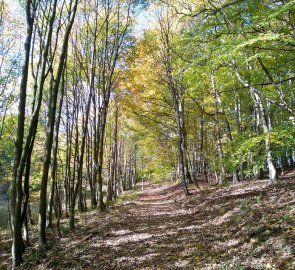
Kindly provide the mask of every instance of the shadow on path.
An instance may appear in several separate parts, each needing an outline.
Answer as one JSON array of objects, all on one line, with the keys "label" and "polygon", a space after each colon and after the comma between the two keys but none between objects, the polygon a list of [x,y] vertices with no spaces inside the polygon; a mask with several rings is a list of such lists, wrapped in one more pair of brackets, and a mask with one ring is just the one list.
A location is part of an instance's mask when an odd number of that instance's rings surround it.
[{"label": "shadow on path", "polygon": [[[185,199],[180,185],[158,187],[146,184],[144,193],[136,200],[125,205],[112,207],[108,212],[98,215],[96,210],[81,215],[76,231],[66,234],[60,241],[52,242],[47,258],[39,261],[39,266],[43,264],[46,269],[185,269],[265,269],[265,265],[270,265],[282,269],[292,269],[292,264],[294,257],[293,251],[295,235],[294,229],[295,219],[290,218],[284,223],[281,217],[287,214],[295,214],[293,201],[295,194],[295,183],[290,183],[277,187],[268,187],[262,182],[254,182],[250,184],[240,185],[222,189],[212,188],[207,188],[197,191],[191,188],[192,196]],[[27,264],[26,269],[34,269],[34,265]]]}]

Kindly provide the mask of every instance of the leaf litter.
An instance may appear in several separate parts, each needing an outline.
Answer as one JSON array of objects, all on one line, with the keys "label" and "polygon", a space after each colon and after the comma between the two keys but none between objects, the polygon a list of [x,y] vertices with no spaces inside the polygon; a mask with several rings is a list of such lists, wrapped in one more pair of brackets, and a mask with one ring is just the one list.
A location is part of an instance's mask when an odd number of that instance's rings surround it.
[{"label": "leaf litter", "polygon": [[[94,210],[79,214],[77,228],[73,231],[64,230],[60,240],[55,230],[49,230],[48,235],[49,248],[45,257],[38,254],[37,244],[31,245],[24,256],[25,262],[17,269],[153,269],[206,269],[210,270],[229,269],[295,269],[295,180],[293,172],[281,179],[277,185],[269,186],[266,181],[248,181],[226,187],[211,187],[202,182],[199,191],[190,185],[190,191],[192,195],[187,198],[183,194],[181,185],[170,184],[154,185],[147,183],[144,191],[139,197],[128,203],[114,204],[105,214]],[[1,232],[0,237],[1,250],[0,259],[1,269],[6,269],[9,265],[10,247],[9,232]],[[36,225],[32,232],[32,243],[36,243]],[[65,219],[62,226],[66,228]]]}]

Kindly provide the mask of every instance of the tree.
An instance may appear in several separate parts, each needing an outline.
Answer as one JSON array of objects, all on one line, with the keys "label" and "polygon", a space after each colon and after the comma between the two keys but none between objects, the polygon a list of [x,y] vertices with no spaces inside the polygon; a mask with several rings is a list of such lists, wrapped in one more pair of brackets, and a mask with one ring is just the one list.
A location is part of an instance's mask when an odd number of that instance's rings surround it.
[{"label": "tree", "polygon": [[[65,61],[68,47],[68,43],[71,31],[74,21],[78,5],[78,0],[74,1],[76,2],[71,3],[68,13],[68,20],[64,35],[62,42],[62,46],[56,73],[55,78],[52,83],[52,86],[50,95],[48,115],[48,121],[44,153],[43,169],[42,173],[41,182],[40,198],[39,213],[39,247],[41,250],[45,250],[46,240],[46,217],[47,195],[47,187],[49,167],[51,158],[51,153],[53,141],[54,132],[54,128],[56,117],[57,99],[61,80],[65,64]],[[53,9],[56,9],[55,5],[53,5]]]},{"label": "tree", "polygon": [[25,121],[25,113],[26,99],[27,85],[29,69],[29,62],[32,38],[33,30],[33,25],[35,17],[34,11],[36,10],[36,4],[34,1],[28,0],[25,7],[26,11],[27,28],[25,44],[25,57],[23,66],[22,71],[22,76],[19,95],[18,118],[17,132],[16,136],[15,149],[14,165],[13,170],[13,179],[11,187],[10,210],[11,214],[12,234],[13,243],[12,246],[12,255],[13,267],[18,266],[22,261],[22,255],[24,251],[24,245],[21,231],[22,227],[21,216],[21,207],[23,195],[22,186],[22,174],[19,170],[20,163],[23,150],[24,129]]}]

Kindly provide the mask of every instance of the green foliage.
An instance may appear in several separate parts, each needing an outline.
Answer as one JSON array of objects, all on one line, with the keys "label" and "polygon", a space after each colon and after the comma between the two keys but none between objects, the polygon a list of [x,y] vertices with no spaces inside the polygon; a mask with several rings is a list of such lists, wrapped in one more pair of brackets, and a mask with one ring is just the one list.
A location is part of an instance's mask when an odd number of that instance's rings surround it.
[{"label": "green foliage", "polygon": [[109,202],[111,206],[112,205],[121,205],[125,203],[131,203],[137,199],[139,198],[139,197],[142,193],[142,191],[131,191],[133,192],[127,191],[120,195],[116,200]]},{"label": "green foliage", "polygon": [[246,268],[242,265],[241,260],[239,257],[234,256],[232,259],[233,260],[229,263],[230,262],[224,263],[222,263],[222,265],[220,269],[221,270],[233,270],[231,269],[240,270],[246,270]]},{"label": "green foliage", "polygon": [[270,134],[270,139],[273,146],[277,151],[281,151],[283,149],[287,151],[294,149],[295,145],[295,126],[286,126],[282,127],[276,127]]},{"label": "green foliage", "polygon": [[285,214],[282,218],[283,221],[287,223],[292,223],[292,222],[294,219],[295,218],[291,216],[293,215]]},{"label": "green foliage", "polygon": [[[5,125],[3,128],[3,133],[1,134],[0,145],[0,184],[6,181],[7,181],[7,179],[10,175],[13,164],[14,146],[14,137],[16,125],[16,118],[14,115],[10,115],[8,116],[7,116],[5,121]],[[1,122],[1,117],[0,120]]]},{"label": "green foliage", "polygon": [[[246,162],[250,160],[254,160],[253,170],[256,171],[264,167],[265,162],[266,158],[263,154],[265,151],[264,146],[264,142],[267,137],[269,139],[273,150],[274,157],[280,157],[282,150],[288,151],[294,149],[295,143],[295,126],[287,126],[286,130],[281,127],[279,127],[269,133],[264,133],[248,138],[249,134],[245,133],[242,137],[238,137],[233,143],[231,147],[234,147],[234,162],[232,162],[232,167],[237,168],[242,162]],[[246,174],[251,174],[251,171],[247,172],[246,170]]]}]

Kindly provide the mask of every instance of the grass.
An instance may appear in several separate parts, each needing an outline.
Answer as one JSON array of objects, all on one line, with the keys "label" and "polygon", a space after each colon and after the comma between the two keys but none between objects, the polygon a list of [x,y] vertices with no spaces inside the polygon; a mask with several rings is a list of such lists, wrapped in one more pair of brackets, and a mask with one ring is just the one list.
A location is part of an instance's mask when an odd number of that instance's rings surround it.
[{"label": "grass", "polygon": [[143,192],[141,191],[127,191],[125,192],[124,192],[118,196],[118,199],[108,203],[112,206],[113,205],[119,205],[123,204],[127,202],[131,202],[137,199]]}]

